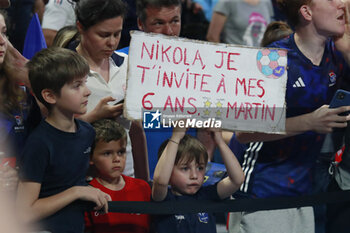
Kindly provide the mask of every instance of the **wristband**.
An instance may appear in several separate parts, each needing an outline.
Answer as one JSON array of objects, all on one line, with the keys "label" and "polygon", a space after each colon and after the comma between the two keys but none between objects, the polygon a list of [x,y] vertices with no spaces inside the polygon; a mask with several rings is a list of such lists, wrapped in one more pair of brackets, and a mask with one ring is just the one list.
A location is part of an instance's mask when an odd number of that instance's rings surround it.
[{"label": "wristband", "polygon": [[179,142],[177,142],[171,139],[169,139],[169,141],[179,145]]}]

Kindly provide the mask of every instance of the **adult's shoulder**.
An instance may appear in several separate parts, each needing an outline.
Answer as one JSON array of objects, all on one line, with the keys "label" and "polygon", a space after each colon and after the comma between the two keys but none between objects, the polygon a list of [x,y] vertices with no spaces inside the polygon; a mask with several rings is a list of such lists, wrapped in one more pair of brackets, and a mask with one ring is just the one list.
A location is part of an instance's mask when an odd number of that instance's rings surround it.
[{"label": "adult's shoulder", "polygon": [[127,63],[128,55],[122,52],[119,52],[115,51],[112,55],[111,57],[115,64],[119,67],[124,66],[122,65],[127,65],[128,61]]}]

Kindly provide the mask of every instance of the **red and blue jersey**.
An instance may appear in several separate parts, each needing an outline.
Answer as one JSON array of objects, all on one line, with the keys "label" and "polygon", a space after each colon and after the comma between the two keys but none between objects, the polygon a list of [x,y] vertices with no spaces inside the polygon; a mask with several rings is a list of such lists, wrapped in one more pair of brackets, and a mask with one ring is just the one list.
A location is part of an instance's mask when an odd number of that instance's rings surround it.
[{"label": "red and blue jersey", "polygon": [[[311,191],[311,171],[319,154],[324,139],[324,135],[309,131],[299,135],[279,140],[268,142],[254,142],[249,144],[245,154],[244,153],[242,166],[246,179],[240,190],[251,196],[260,198],[282,196],[293,196],[305,194]],[[293,117],[312,112],[323,105],[328,104],[339,85],[340,80],[346,78],[350,78],[349,68],[343,58],[339,51],[336,50],[332,40],[327,40],[322,60],[319,66],[313,64],[297,47],[294,40],[294,34],[293,34],[281,40],[273,43],[269,47],[284,48],[288,50],[288,77],[286,91],[286,104],[287,108],[286,113],[287,117]]]}]

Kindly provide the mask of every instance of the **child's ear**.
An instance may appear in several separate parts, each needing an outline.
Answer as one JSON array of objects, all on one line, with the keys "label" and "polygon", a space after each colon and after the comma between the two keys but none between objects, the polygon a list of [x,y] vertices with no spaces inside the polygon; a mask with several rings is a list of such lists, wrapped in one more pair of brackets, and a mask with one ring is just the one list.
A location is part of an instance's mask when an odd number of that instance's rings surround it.
[{"label": "child's ear", "polygon": [[94,165],[94,163],[90,157],[90,159],[89,164],[92,165]]},{"label": "child's ear", "polygon": [[56,96],[52,90],[48,89],[43,89],[41,92],[41,94],[43,98],[47,103],[51,104],[55,104],[56,102]]}]

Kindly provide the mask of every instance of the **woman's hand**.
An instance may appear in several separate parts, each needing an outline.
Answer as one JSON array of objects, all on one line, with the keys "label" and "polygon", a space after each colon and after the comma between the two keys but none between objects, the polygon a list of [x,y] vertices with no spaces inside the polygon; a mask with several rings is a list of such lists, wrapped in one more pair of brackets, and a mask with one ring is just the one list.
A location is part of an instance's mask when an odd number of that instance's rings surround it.
[{"label": "woman's hand", "polygon": [[93,111],[97,111],[95,112],[98,113],[99,119],[110,118],[116,118],[122,114],[123,112],[123,104],[111,105],[108,102],[114,101],[115,99],[113,97],[109,96],[100,100],[100,101],[97,105]]},{"label": "woman's hand", "polygon": [[120,116],[123,112],[123,103],[115,105],[111,105],[107,103],[115,100],[113,97],[109,96],[108,97],[102,98],[92,111],[87,113],[83,115],[78,116],[78,118],[91,123],[92,122],[102,119],[111,118],[116,118]]}]

